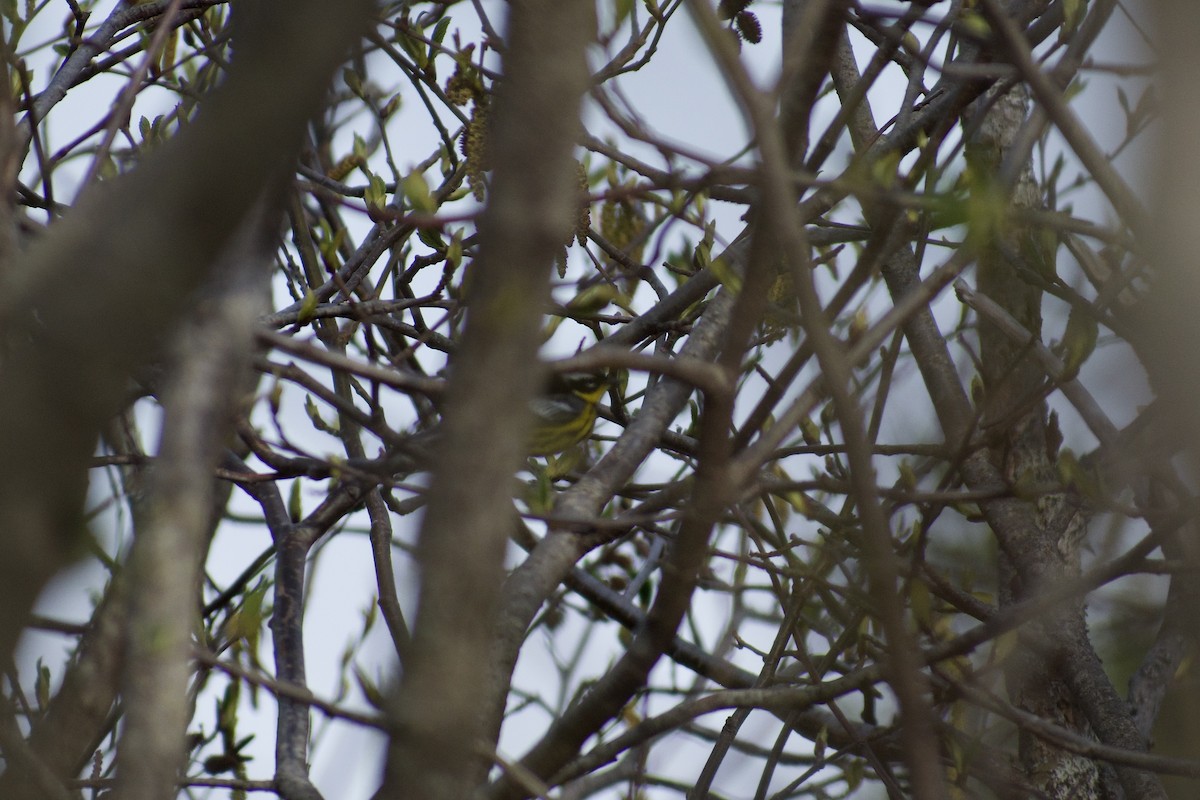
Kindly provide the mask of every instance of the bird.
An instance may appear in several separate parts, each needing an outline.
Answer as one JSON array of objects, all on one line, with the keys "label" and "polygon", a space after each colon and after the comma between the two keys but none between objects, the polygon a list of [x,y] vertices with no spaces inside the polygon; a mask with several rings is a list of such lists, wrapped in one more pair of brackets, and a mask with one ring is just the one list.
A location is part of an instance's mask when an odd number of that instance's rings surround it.
[{"label": "bird", "polygon": [[[590,435],[597,418],[597,404],[612,383],[610,377],[604,373],[567,372],[552,374],[541,393],[533,398],[529,405],[535,421],[526,444],[525,455],[533,457],[553,456],[569,450]],[[390,480],[398,480],[427,467],[442,438],[442,430],[440,424],[410,436],[388,453],[372,459],[348,459],[342,466],[365,473],[388,475]]]},{"label": "bird", "polygon": [[544,392],[529,402],[535,422],[527,444],[527,454],[531,456],[549,456],[566,451],[589,436],[597,418],[597,404],[610,385],[608,375],[601,373],[567,372],[552,375]]}]

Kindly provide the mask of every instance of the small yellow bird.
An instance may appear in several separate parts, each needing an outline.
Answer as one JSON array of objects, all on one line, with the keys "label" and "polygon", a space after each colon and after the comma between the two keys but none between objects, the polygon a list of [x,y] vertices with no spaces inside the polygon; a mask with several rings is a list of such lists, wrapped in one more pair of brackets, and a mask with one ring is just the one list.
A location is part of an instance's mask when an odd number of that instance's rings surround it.
[{"label": "small yellow bird", "polygon": [[527,450],[531,456],[546,456],[562,452],[582,441],[591,433],[597,418],[597,404],[610,385],[607,375],[588,373],[564,373],[551,376],[547,391],[530,402],[536,421]]}]

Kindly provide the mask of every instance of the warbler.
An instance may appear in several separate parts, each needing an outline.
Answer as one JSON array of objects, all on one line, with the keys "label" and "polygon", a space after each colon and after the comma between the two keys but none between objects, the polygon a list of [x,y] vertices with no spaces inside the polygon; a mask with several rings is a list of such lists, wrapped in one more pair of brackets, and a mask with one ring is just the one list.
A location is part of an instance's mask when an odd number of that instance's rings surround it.
[{"label": "warbler", "polygon": [[534,427],[527,446],[528,455],[547,456],[567,450],[587,437],[593,429],[597,416],[597,404],[610,385],[606,375],[587,373],[564,373],[552,375],[546,392],[531,400],[530,405],[535,417]]},{"label": "warbler", "polygon": [[[597,404],[611,383],[605,374],[573,373],[551,375],[544,391],[529,403],[535,419],[525,453],[532,456],[548,456],[564,452],[587,437],[593,429],[597,416]],[[442,437],[440,425],[409,436],[403,446],[381,459],[351,459],[345,462],[348,467],[367,472],[384,472],[393,480],[419,470],[428,464]]]}]

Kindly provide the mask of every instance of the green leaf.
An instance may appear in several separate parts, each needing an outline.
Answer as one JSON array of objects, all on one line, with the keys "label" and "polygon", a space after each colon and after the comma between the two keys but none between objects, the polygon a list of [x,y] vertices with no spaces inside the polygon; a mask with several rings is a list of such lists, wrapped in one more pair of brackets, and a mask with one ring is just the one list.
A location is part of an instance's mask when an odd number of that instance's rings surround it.
[{"label": "green leaf", "polygon": [[[421,41],[408,35],[402,31],[398,31],[396,37],[396,42],[411,56],[418,66],[423,70],[427,67],[429,59],[426,45]],[[422,33],[421,28],[416,28],[415,31],[418,35]]]},{"label": "green leaf", "polygon": [[385,698],[383,693],[379,688],[377,684],[373,681],[356,665],[354,668],[354,676],[359,687],[368,702],[374,707],[381,710],[385,708]]},{"label": "green leaf", "polygon": [[530,461],[534,480],[525,485],[524,499],[532,514],[546,514],[552,510],[554,501],[553,482],[554,476],[549,474],[552,467],[549,463],[545,466],[536,461]]},{"label": "green leaf", "polygon": [[332,264],[336,264],[339,260],[338,253],[339,249],[345,238],[346,232],[345,228],[340,228],[331,234],[327,226],[323,225],[319,229],[318,244],[320,252],[325,259]]},{"label": "green leaf", "polygon": [[238,683],[234,681],[229,683],[217,705],[218,714],[216,723],[219,730],[230,732],[236,729],[238,703],[240,692]]},{"label": "green leaf", "polygon": [[316,309],[319,304],[319,297],[311,290],[307,290],[298,313],[297,320],[300,325],[306,324],[311,320]]},{"label": "green leaf", "polygon": [[317,430],[327,433],[336,434],[338,429],[337,423],[331,424],[326,422],[321,416],[317,405],[311,396],[305,396],[305,410],[309,417],[310,421]]},{"label": "green leaf", "polygon": [[709,268],[715,277],[727,288],[736,294],[740,292],[743,284],[741,275],[736,272],[728,263],[719,258],[712,258],[712,249],[715,239],[715,221],[710,221],[705,227],[704,238],[697,245],[693,253],[693,265],[698,269]]},{"label": "green leaf", "polygon": [[450,242],[446,248],[446,261],[451,270],[457,270],[461,264],[463,252],[462,241],[464,232],[460,230],[453,233]]},{"label": "green leaf", "polygon": [[279,414],[283,390],[283,385],[276,374],[273,378],[271,386],[266,396],[272,414]]},{"label": "green leaf", "polygon": [[1083,306],[1072,305],[1063,338],[1064,360],[1064,379],[1074,379],[1082,365],[1095,349],[1098,337],[1098,324],[1095,316],[1091,309]]},{"label": "green leaf", "polygon": [[450,17],[444,17],[436,24],[431,40],[438,44],[442,43],[447,32],[451,21]]},{"label": "green leaf", "polygon": [[615,16],[614,27],[619,28],[632,13],[634,5],[633,0],[615,0]]},{"label": "green leaf", "polygon": [[1060,43],[1064,42],[1075,32],[1083,18],[1086,7],[1086,0],[1063,0],[1062,4],[1063,14],[1063,23],[1059,30],[1058,39]]},{"label": "green leaf", "polygon": [[812,511],[812,508],[808,498],[803,492],[797,491],[788,491],[783,493],[783,498],[793,510],[796,513],[808,519]]},{"label": "green leaf", "polygon": [[115,177],[119,174],[119,170],[115,161],[110,155],[106,155],[101,164],[98,173],[99,177],[103,180],[107,180]]},{"label": "green leaf", "polygon": [[[225,622],[222,632],[228,642],[245,641],[249,651],[256,651],[265,619],[269,612],[265,607],[265,599],[270,583],[265,579],[260,579],[256,585],[245,594],[241,605]],[[300,485],[297,480],[293,485]]]},{"label": "green leaf", "polygon": [[439,229],[430,227],[418,228],[417,235],[419,240],[434,250],[443,250],[446,246]]},{"label": "green leaf", "polygon": [[913,582],[910,587],[910,606],[913,617],[923,629],[931,627],[932,613],[932,599],[927,585],[918,580]]},{"label": "green leaf", "polygon": [[735,294],[740,293],[743,284],[741,276],[731,268],[729,264],[723,259],[718,258],[710,261],[708,265],[711,271],[721,284]]},{"label": "green leaf", "polygon": [[584,289],[572,298],[566,305],[568,309],[583,313],[596,313],[607,306],[620,296],[620,291],[610,284],[603,283],[593,285]]},{"label": "green leaf", "polygon": [[380,176],[373,174],[369,176],[367,188],[364,193],[364,199],[369,210],[378,212],[383,210],[387,201],[387,196],[386,185]]},{"label": "green leaf", "polygon": [[884,189],[890,189],[896,185],[898,170],[902,156],[900,150],[893,150],[872,162],[870,169],[871,177],[878,186]]},{"label": "green leaf", "polygon": [[352,149],[352,154],[359,164],[365,163],[369,154],[367,146],[365,142],[360,135],[354,134]]},{"label": "green leaf", "polygon": [[401,107],[402,99],[400,94],[396,93],[386,101],[379,111],[379,115],[381,119],[387,120]]},{"label": "green leaf", "polygon": [[360,98],[364,98],[363,83],[362,75],[355,70],[347,68],[343,70],[342,76],[346,85],[354,95]]},{"label": "green leaf", "polygon": [[978,39],[986,40],[991,38],[991,29],[985,18],[977,12],[973,11],[965,11],[960,18],[960,24],[966,33]]},{"label": "green leaf", "polygon": [[809,417],[805,416],[800,423],[800,430],[802,437],[806,444],[813,446],[820,444],[821,440],[821,434],[819,426]]},{"label": "green leaf", "polygon": [[[544,474],[546,479],[551,482],[564,477],[579,466],[584,460],[586,452],[582,444],[568,448],[565,452],[557,454],[552,454],[546,457],[546,469]],[[553,507],[553,501],[549,500],[550,511]]]},{"label": "green leaf", "polygon": [[429,186],[422,173],[415,172],[402,179],[400,188],[405,198],[413,209],[425,213],[434,213],[437,209],[437,204],[431,193]]},{"label": "green leaf", "polygon": [[35,695],[39,709],[46,709],[50,701],[51,672],[42,662],[40,657],[36,663]]},{"label": "green leaf", "polygon": [[991,660],[996,664],[1002,664],[1016,648],[1019,643],[1019,632],[1015,630],[1011,630],[1001,634],[994,639]]},{"label": "green leaf", "polygon": [[[288,507],[289,517],[293,523],[299,522],[303,517],[302,490],[300,479],[292,480],[291,489],[289,493]],[[309,406],[310,415],[315,412],[315,404],[312,404],[311,398],[306,398],[306,406]]]},{"label": "green leaf", "polygon": [[996,185],[989,176],[977,169],[967,168],[967,180],[971,187],[966,204],[968,217],[968,237],[975,246],[986,246],[1004,226],[1010,207],[1008,195],[1005,189]]},{"label": "green leaf", "polygon": [[858,788],[863,782],[865,775],[865,770],[864,761],[856,759],[849,762],[845,772],[845,779],[848,791],[852,792]]}]

